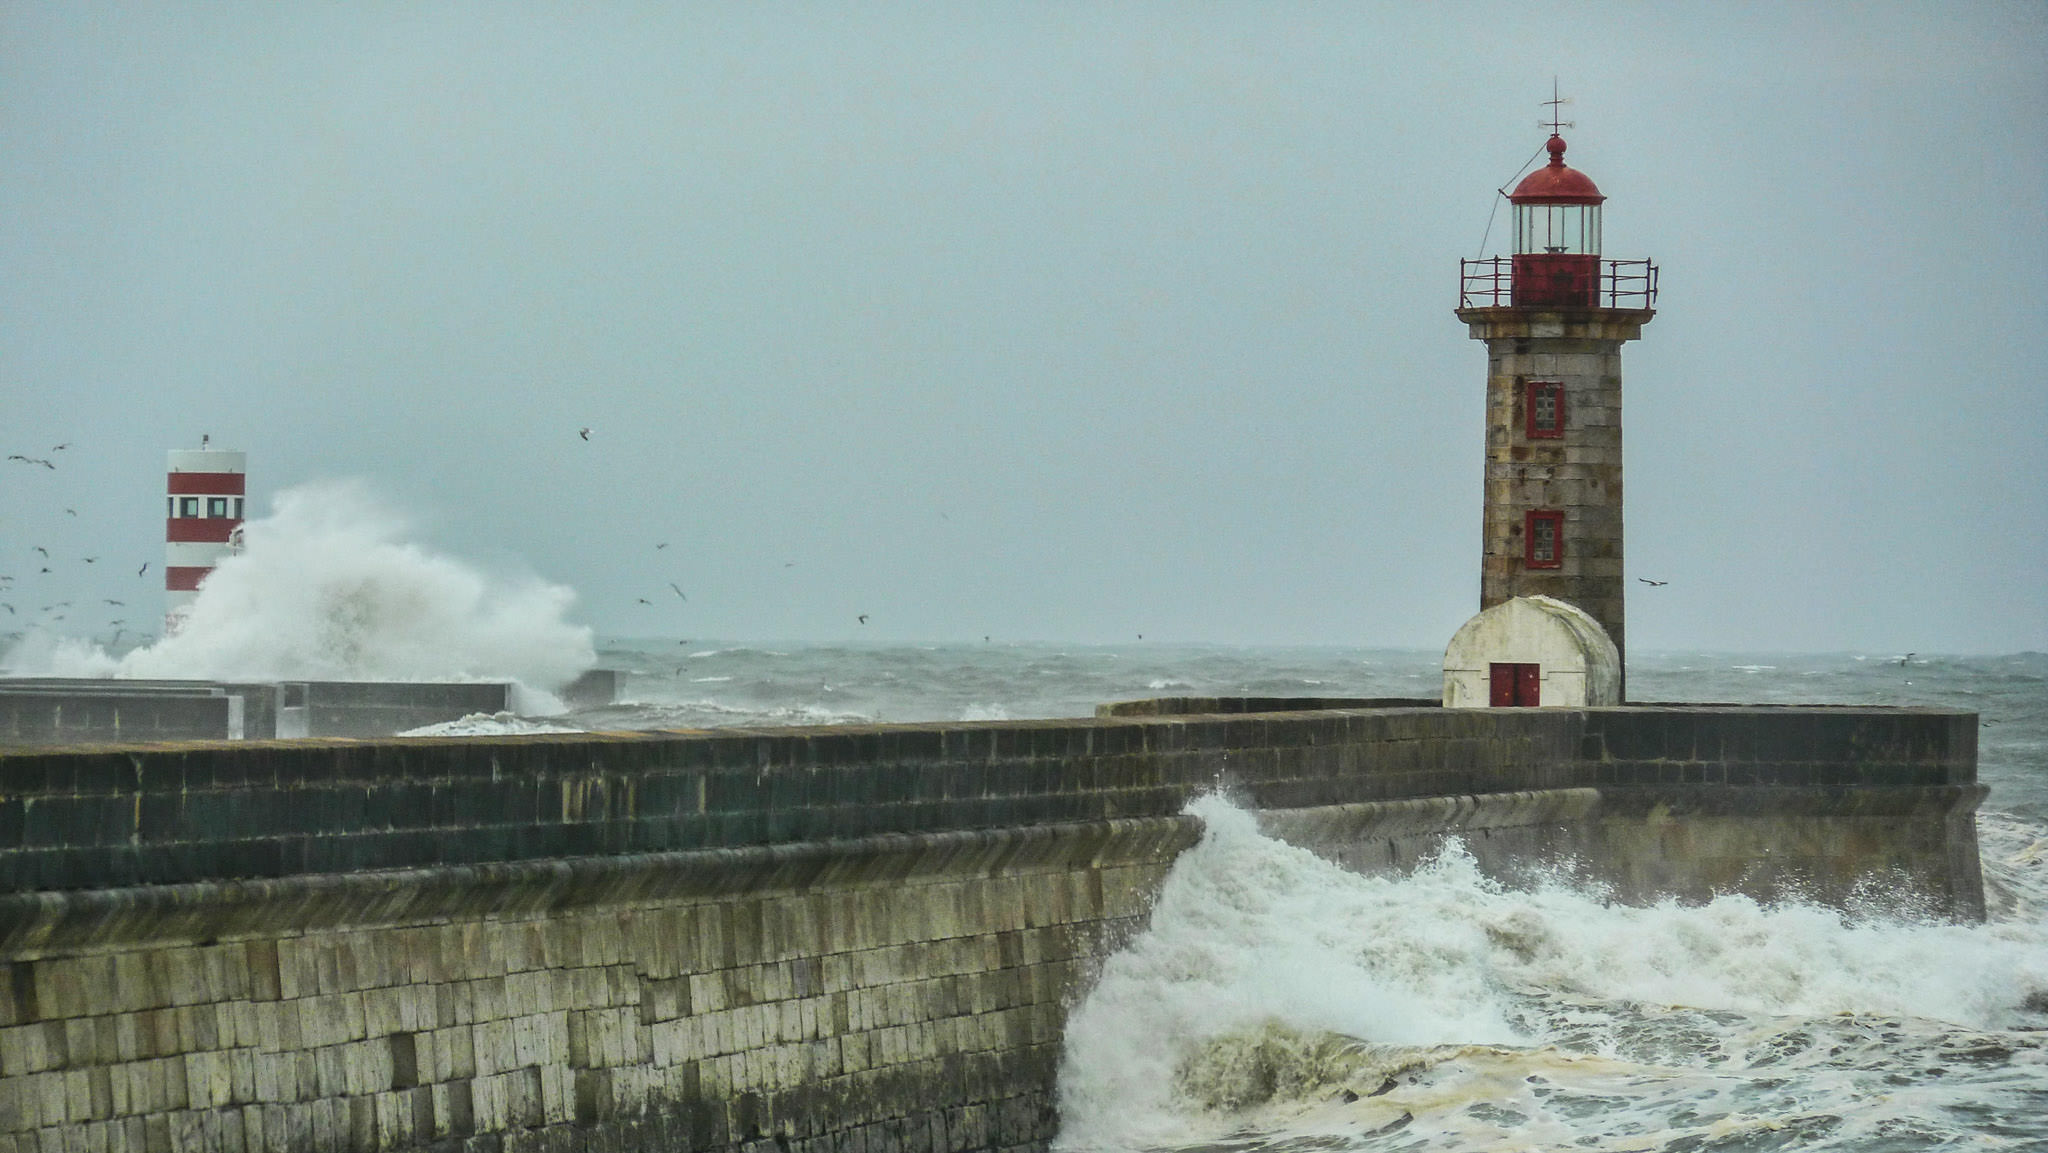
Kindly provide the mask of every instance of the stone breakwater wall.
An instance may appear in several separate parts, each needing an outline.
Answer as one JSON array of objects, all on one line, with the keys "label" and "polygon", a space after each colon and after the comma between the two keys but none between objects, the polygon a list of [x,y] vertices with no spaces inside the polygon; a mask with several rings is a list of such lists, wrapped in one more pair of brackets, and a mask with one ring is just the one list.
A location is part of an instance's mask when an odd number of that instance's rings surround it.
[{"label": "stone breakwater wall", "polygon": [[1220,784],[1260,810],[1267,830],[1363,870],[1401,868],[1453,833],[1494,869],[1568,856],[1630,897],[1738,889],[1845,899],[1875,878],[1954,916],[1977,914],[1975,715],[1941,710],[1702,708],[1453,711],[1410,707],[1025,722],[442,740],[248,742],[0,752],[0,1150],[915,1150],[1044,1149],[1057,1128],[1054,1080],[1065,1013],[1100,960],[1136,931],[1174,859],[1200,837],[1186,800]]}]

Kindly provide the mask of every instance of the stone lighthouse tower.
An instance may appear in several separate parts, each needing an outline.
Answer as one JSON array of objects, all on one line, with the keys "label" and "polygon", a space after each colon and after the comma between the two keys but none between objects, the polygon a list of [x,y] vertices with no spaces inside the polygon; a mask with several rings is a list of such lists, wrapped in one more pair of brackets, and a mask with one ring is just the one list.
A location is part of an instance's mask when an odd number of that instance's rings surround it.
[{"label": "stone lighthouse tower", "polygon": [[1513,256],[1463,261],[1459,318],[1488,352],[1481,611],[1522,596],[1542,596],[1574,606],[1603,627],[1619,655],[1624,642],[1623,474],[1621,345],[1637,337],[1654,314],[1656,267],[1647,260],[1604,260],[1601,254],[1602,195],[1587,175],[1565,164],[1566,143],[1553,127],[1547,146],[1549,160],[1508,194],[1513,216]]}]

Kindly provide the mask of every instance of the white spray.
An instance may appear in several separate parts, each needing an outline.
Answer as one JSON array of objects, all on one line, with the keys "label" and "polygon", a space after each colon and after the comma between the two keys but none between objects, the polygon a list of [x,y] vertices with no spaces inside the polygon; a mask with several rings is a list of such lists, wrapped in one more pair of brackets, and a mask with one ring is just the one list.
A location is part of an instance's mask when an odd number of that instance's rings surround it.
[{"label": "white spray", "polygon": [[7,656],[9,672],[34,675],[251,680],[313,679],[417,681],[512,680],[541,692],[561,686],[596,662],[591,630],[563,619],[574,600],[573,590],[534,578],[493,579],[466,564],[406,541],[410,526],[355,481],[328,481],[280,492],[272,515],[245,523],[243,550],[224,559],[207,579],[179,632],[117,658],[83,640],[32,635]]}]

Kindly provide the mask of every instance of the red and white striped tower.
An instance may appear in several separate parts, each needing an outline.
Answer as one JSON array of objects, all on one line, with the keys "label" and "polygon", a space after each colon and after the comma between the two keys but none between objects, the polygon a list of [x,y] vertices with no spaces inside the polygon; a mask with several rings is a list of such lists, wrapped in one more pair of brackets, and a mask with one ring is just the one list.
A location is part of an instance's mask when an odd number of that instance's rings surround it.
[{"label": "red and white striped tower", "polygon": [[168,454],[165,578],[167,634],[176,631],[196,598],[199,585],[223,557],[234,551],[238,544],[236,533],[244,519],[246,453],[211,449],[203,437],[201,450],[171,450]]}]

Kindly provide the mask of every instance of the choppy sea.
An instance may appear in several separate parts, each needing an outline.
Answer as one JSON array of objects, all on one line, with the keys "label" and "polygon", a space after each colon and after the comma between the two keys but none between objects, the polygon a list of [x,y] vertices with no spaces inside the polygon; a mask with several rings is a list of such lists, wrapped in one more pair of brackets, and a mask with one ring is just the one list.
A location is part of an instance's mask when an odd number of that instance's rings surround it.
[{"label": "choppy sea", "polygon": [[[1456,843],[1409,877],[1362,878],[1257,833],[1249,816],[1216,797],[1195,803],[1208,833],[1174,868],[1146,930],[1110,959],[1072,1010],[1061,1076],[1062,1150],[1195,1152],[1471,1150],[1679,1151],[2048,1149],[2048,653],[1993,656],[1633,654],[1629,690],[1636,701],[1916,704],[1967,707],[1981,714],[1980,777],[1993,791],[1978,820],[1992,916],[1984,925],[1953,925],[1727,896],[1702,906],[1625,907],[1562,877],[1505,887],[1482,876]],[[1433,696],[1440,682],[1437,653],[1339,648],[985,645],[874,647],[754,646],[616,639],[602,646],[601,663],[628,673],[618,704],[562,717],[477,719],[472,727],[651,728],[1083,716],[1103,701],[1165,695]]]}]

